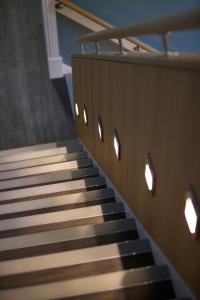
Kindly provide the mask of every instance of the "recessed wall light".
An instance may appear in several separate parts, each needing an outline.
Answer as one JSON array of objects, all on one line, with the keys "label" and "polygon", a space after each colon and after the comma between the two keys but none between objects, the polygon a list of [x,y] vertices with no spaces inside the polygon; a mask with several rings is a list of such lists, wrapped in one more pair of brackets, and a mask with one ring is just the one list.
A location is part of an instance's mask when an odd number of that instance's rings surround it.
[{"label": "recessed wall light", "polygon": [[86,107],[84,105],[83,114],[84,122],[87,126],[88,124],[88,116]]},{"label": "recessed wall light", "polygon": [[75,102],[75,111],[77,118],[79,115],[79,107],[77,102]]},{"label": "recessed wall light", "polygon": [[98,125],[97,123],[98,128],[98,132],[100,140],[103,142],[104,135],[103,132],[103,127],[100,115],[98,117]]},{"label": "recessed wall light", "polygon": [[117,131],[118,130],[114,129],[113,144],[115,152],[115,153],[117,160],[120,160],[121,156],[121,147]]},{"label": "recessed wall light", "polygon": [[193,192],[192,189],[188,189],[185,194],[185,206],[184,213],[187,224],[190,232],[193,237],[197,237],[199,233],[199,209]]},{"label": "recessed wall light", "polygon": [[145,154],[145,178],[148,190],[153,193],[155,192],[155,174],[152,164],[151,159],[149,154]]}]

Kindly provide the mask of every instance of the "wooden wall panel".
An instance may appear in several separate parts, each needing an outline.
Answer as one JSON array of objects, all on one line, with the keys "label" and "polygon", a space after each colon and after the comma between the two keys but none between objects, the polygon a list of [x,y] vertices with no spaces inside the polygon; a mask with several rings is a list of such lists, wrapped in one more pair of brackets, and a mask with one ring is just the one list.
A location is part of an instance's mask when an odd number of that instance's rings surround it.
[{"label": "wooden wall panel", "polygon": [[[83,104],[87,107],[89,120],[88,127],[84,125],[82,116],[76,119],[76,126],[77,132],[83,142],[124,198],[145,227],[168,257],[177,270],[189,284],[199,298],[200,296],[199,276],[200,262],[200,241],[191,239],[184,217],[184,194],[189,184],[192,184],[199,200],[200,196],[200,162],[199,158],[200,148],[200,119],[199,115],[200,107],[199,95],[200,77],[200,63],[196,64],[194,68],[190,65],[165,63],[147,64],[135,59],[124,60],[103,56],[91,56],[75,55],[73,59],[73,74],[76,88],[75,93],[82,110]],[[155,196],[153,196],[148,192],[144,178],[144,155],[147,151],[151,156],[157,177]],[[117,128],[121,144],[121,160],[117,161],[114,154],[113,145],[113,128]],[[104,128],[104,141],[102,144],[98,137],[97,125],[98,113],[101,116]]]}]

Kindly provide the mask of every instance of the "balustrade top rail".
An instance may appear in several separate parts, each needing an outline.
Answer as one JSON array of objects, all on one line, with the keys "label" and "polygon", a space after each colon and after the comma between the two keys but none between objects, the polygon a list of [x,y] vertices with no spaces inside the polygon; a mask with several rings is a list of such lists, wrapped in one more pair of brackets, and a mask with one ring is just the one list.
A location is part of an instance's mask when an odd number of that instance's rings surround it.
[{"label": "balustrade top rail", "polygon": [[200,28],[200,8],[198,9],[192,10],[188,12],[160,18],[156,20],[144,22],[138,24],[125,27],[110,29],[105,30],[95,33],[91,33],[78,38],[75,40],[79,43],[94,42],[110,39],[120,39],[132,36],[143,35],[159,34],[163,36],[170,32],[173,32],[183,30],[191,29]]},{"label": "balustrade top rail", "polygon": [[[86,10],[79,6],[67,0],[59,0],[59,3],[69,9],[76,13],[93,22],[99,25],[105,29],[110,29],[114,27],[109,23]],[[132,37],[128,37],[126,40],[130,43],[131,43],[133,48],[139,48],[143,49],[148,52],[156,53],[158,52],[155,48],[151,47],[143,42],[137,39]]]}]

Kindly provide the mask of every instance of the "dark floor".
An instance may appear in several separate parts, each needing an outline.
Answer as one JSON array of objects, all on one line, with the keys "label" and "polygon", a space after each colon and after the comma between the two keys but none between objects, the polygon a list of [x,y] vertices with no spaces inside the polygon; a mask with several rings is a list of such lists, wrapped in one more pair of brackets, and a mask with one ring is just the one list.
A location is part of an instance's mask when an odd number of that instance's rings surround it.
[{"label": "dark floor", "polygon": [[41,4],[41,0],[15,0],[9,1],[5,0],[1,0],[0,15],[0,149],[4,149],[48,142],[61,140],[74,137],[74,130],[72,117],[68,95],[66,91],[65,82],[64,78],[51,81],[48,77],[47,61],[44,37]]}]

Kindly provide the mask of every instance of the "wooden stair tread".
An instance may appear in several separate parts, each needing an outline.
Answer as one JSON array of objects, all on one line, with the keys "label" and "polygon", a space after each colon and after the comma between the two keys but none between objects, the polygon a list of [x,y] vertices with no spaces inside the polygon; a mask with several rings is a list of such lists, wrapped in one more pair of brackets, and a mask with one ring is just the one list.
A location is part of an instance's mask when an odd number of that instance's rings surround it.
[{"label": "wooden stair tread", "polygon": [[101,223],[106,220],[115,219],[121,217],[125,217],[124,209],[122,203],[112,203],[110,204],[106,204],[93,206],[84,208],[79,208],[65,211],[54,212],[23,217],[15,218],[4,220],[0,220],[0,238],[7,236],[17,235],[32,232],[36,232],[44,230],[52,230],[52,228],[57,228],[77,226],[87,223]]},{"label": "wooden stair tread", "polygon": [[82,204],[83,205],[88,202],[89,205],[93,205],[93,203],[97,203],[101,200],[105,200],[105,204],[109,199],[114,199],[114,194],[112,189],[99,189],[101,190],[86,191],[86,192],[70,194],[71,195],[65,195],[49,197],[32,200],[28,200],[20,202],[8,204],[4,204],[0,206],[0,218],[6,216],[11,216],[21,212],[33,212],[33,211],[47,208],[58,207],[64,206],[66,210],[69,207],[75,208]]},{"label": "wooden stair tread", "polygon": [[11,202],[22,201],[25,199],[33,199],[40,198],[46,196],[62,194],[70,193],[87,190],[89,189],[93,189],[101,187],[105,187],[106,185],[105,179],[102,177],[95,177],[93,178],[89,178],[77,180],[66,182],[50,184],[42,186],[37,186],[29,188],[23,188],[21,189],[2,192],[0,194],[0,204],[8,203]]},{"label": "wooden stair tread", "polygon": [[87,263],[93,261],[100,261],[113,258],[118,258],[129,255],[136,255],[142,253],[150,252],[151,248],[148,240],[134,240],[130,241],[126,241],[119,243],[115,243],[106,245],[87,248],[75,250],[56,253],[32,257],[0,262],[0,282],[2,276],[8,276],[8,275],[24,273],[55,268],[74,265]]},{"label": "wooden stair tread", "polygon": [[78,152],[83,150],[81,149],[83,149],[81,145],[71,145],[67,146],[53,149],[49,149],[32,152],[24,153],[20,153],[13,155],[0,157],[0,164],[4,164],[9,162],[13,162],[23,160],[21,161],[25,160],[44,157],[51,156],[73,152]]},{"label": "wooden stair tread", "polygon": [[78,296],[85,296],[103,292],[104,293],[108,291],[114,290],[118,290],[127,288],[131,287],[142,286],[143,290],[149,284],[157,283],[170,280],[170,276],[168,270],[165,266],[153,266],[149,267],[145,267],[132,270],[121,271],[98,275],[75,279],[49,283],[38,285],[8,290],[0,291],[0,298],[3,300],[12,299],[19,300],[26,299],[27,295],[29,295],[29,300],[34,299],[55,299],[68,298]]},{"label": "wooden stair tread", "polygon": [[47,283],[64,280],[69,280],[82,277],[103,274],[133,268],[138,268],[140,267],[154,265],[154,261],[152,253],[147,241],[143,240],[127,241],[120,243],[94,247],[78,250],[68,251],[52,254],[8,261],[4,263],[0,264],[2,271],[0,275],[0,289],[6,289],[27,286],[31,285]]},{"label": "wooden stair tread", "polygon": [[91,159],[82,159],[78,160],[75,160],[66,162],[62,162],[48,165],[32,167],[16,170],[9,171],[5,172],[0,172],[0,180],[5,180],[18,178],[23,177],[36,175],[54,172],[62,170],[75,169],[81,168],[86,166],[90,166],[93,164],[92,163]]},{"label": "wooden stair tread", "polygon": [[29,152],[38,151],[46,149],[52,149],[57,148],[63,146],[75,145],[79,145],[80,144],[78,140],[76,139],[72,139],[70,140],[66,140],[57,142],[53,142],[41,144],[34,145],[22,147],[15,148],[3,150],[0,151],[0,157],[12,155],[18,153],[24,153]]},{"label": "wooden stair tread", "polygon": [[45,184],[62,182],[63,181],[68,181],[80,179],[99,175],[98,170],[96,167],[91,167],[91,161],[89,160],[85,160],[78,165],[83,167],[81,168],[83,169],[73,169],[67,170],[69,169],[54,172],[36,175],[24,178],[6,180],[4,181],[0,181],[0,191],[11,190],[19,188],[32,187],[30,186],[40,185],[40,186]]},{"label": "wooden stair tread", "polygon": [[87,155],[85,151],[80,151],[82,152],[78,152],[63,154],[57,155],[44,157],[40,158],[36,158],[25,160],[0,164],[0,172],[11,171],[19,169],[23,169],[25,168],[39,166],[46,165],[68,161],[77,160],[87,158]]},{"label": "wooden stair tread", "polygon": [[69,228],[60,229],[43,232],[14,237],[5,238],[1,239],[0,248],[0,257],[1,255],[1,251],[15,250],[18,249],[43,245],[48,245],[60,242],[64,242],[68,241],[71,243],[75,240],[79,240],[86,239],[92,237],[94,237],[96,240],[98,236],[107,235],[114,233],[118,233],[128,231],[133,231],[132,240],[134,237],[134,232],[136,232],[136,225],[134,219],[121,219],[113,221],[107,222],[100,224],[90,225],[86,225]]}]

